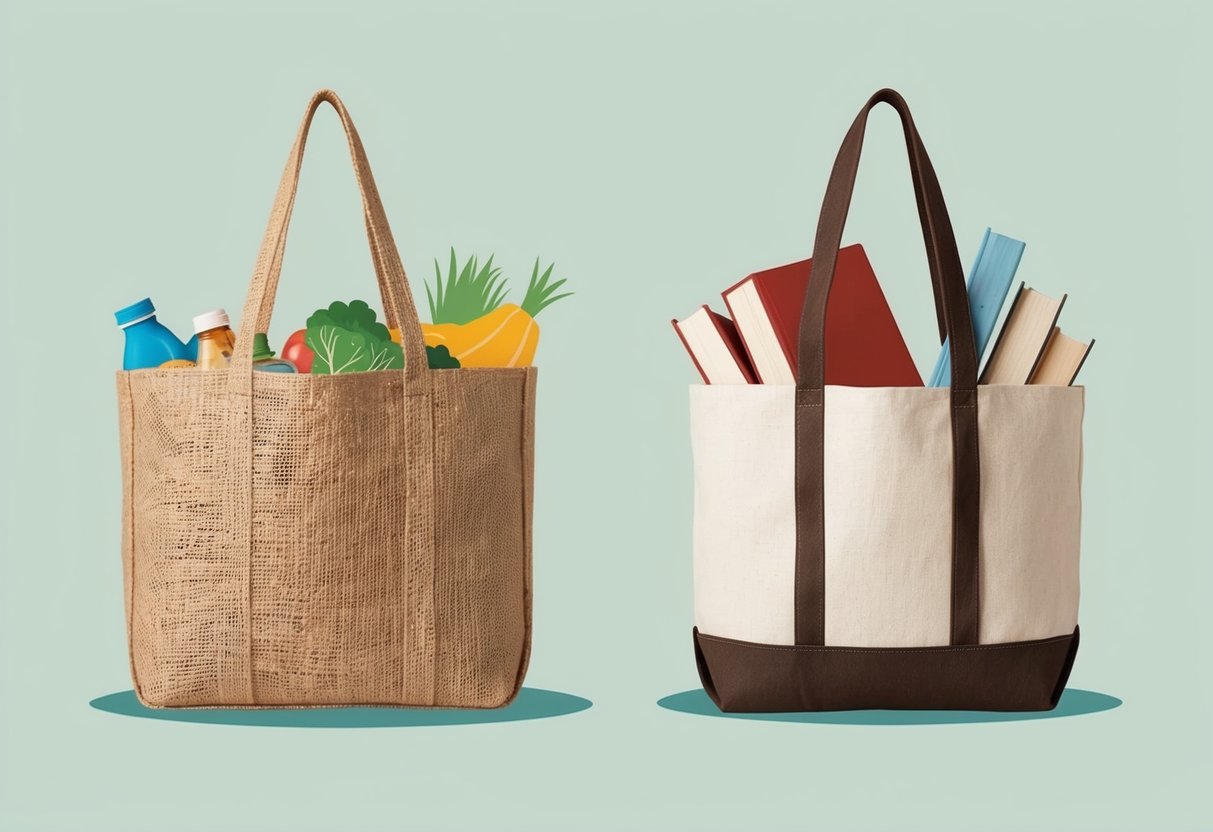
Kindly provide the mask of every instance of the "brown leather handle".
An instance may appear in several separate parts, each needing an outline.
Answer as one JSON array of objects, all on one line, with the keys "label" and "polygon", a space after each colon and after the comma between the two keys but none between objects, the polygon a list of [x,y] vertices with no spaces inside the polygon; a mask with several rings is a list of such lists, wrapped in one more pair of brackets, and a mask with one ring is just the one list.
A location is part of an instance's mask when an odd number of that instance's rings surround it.
[{"label": "brown leather handle", "polygon": [[872,96],[857,115],[840,148],[827,187],[820,215],[813,253],[812,272],[801,316],[797,384],[799,388],[820,389],[824,386],[825,348],[825,313],[839,249],[853,193],[869,112],[880,103],[889,103],[901,117],[932,281],[941,342],[950,335],[953,388],[974,389],[977,383],[977,362],[965,282],[946,205],[934,170],[903,98],[892,89],[882,89]]},{"label": "brown leather handle", "polygon": [[939,183],[903,97],[891,89],[882,89],[872,96],[859,113],[843,141],[830,177],[817,229],[810,279],[801,318],[795,416],[797,541],[795,579],[795,643],[816,646],[825,643],[825,525],[824,496],[825,422],[825,317],[837,256],[856,178],[868,113],[880,102],[891,104],[901,117],[928,258],[941,337],[948,338],[953,371],[950,395],[953,456],[951,616],[951,644],[976,644],[979,639],[979,535],[980,483],[977,396],[977,362],[967,292],[952,229]]}]

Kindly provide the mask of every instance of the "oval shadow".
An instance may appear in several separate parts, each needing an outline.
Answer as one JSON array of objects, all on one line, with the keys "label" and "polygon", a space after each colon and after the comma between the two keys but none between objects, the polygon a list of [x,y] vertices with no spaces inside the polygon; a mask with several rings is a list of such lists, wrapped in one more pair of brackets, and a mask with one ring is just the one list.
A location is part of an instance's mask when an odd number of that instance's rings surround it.
[{"label": "oval shadow", "polygon": [[511,705],[497,709],[417,709],[386,707],[287,708],[279,709],[217,709],[149,708],[139,702],[132,689],[95,698],[88,705],[98,710],[125,716],[180,722],[246,726],[300,728],[380,728],[486,724],[559,717],[585,710],[593,706],[590,700],[567,693],[523,687]]},{"label": "oval shadow", "polygon": [[1111,695],[1079,689],[1066,688],[1056,708],[1050,711],[1020,712],[877,710],[838,711],[793,713],[727,713],[720,711],[702,689],[694,689],[664,697],[657,702],[660,707],[673,711],[703,716],[732,719],[818,724],[851,725],[929,725],[1007,722],[1050,719],[1095,713],[1116,708],[1122,704],[1122,700]]}]

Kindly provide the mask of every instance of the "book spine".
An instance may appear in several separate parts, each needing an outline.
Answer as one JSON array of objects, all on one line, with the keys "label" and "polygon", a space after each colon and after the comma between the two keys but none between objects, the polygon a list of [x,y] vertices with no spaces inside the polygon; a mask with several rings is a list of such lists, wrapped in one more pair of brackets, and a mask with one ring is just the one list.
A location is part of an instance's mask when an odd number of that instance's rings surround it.
[{"label": "book spine", "polygon": [[[1024,242],[993,232],[987,227],[968,281],[968,292],[970,312],[974,332],[976,356],[979,366],[1026,247]],[[948,340],[944,341],[928,386],[945,387],[951,384],[951,363]]]}]

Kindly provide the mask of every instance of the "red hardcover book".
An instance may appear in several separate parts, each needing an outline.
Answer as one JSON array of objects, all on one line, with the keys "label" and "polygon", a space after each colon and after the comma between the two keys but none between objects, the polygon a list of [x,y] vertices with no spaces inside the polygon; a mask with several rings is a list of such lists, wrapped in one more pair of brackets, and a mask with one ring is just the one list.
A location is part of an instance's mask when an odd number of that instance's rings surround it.
[{"label": "red hardcover book", "polygon": [[738,384],[757,383],[757,378],[750,364],[740,337],[733,321],[704,305],[682,321],[674,320],[671,323],[706,384]]},{"label": "red hardcover book", "polygon": [[[830,385],[859,386],[920,386],[924,385],[861,244],[840,249],[826,315],[825,384]],[[805,260],[752,274],[722,294],[737,327],[752,365],[762,384],[795,384],[799,326],[807,286],[811,276],[811,260]]]}]

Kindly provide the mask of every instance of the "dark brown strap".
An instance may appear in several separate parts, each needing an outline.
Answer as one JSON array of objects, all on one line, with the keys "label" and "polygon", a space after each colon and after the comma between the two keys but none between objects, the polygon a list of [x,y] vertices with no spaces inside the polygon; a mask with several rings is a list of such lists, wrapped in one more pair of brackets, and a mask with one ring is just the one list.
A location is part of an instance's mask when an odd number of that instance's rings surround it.
[{"label": "dark brown strap", "polygon": [[953,450],[951,644],[977,644],[979,615],[978,562],[980,483],[977,425],[977,361],[965,282],[946,205],[937,178],[904,99],[892,89],[882,89],[870,98],[857,116],[841,145],[828,183],[817,230],[810,279],[801,318],[796,393],[796,475],[797,543],[795,589],[795,643],[815,646],[825,643],[825,566],[824,483],[825,425],[825,319],[828,299],[859,164],[868,114],[879,102],[891,105],[901,117],[928,259],[941,338],[947,336],[952,364],[951,421]]}]

